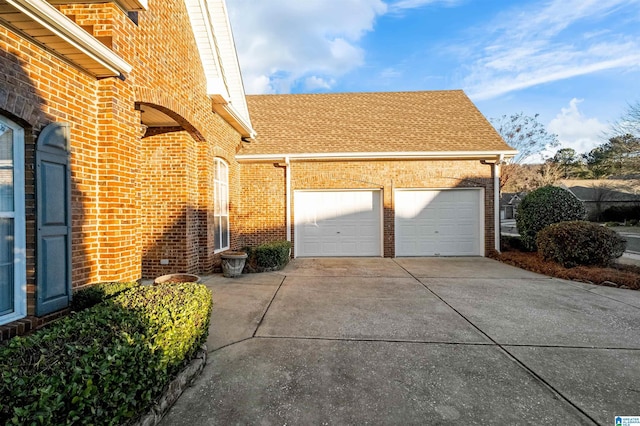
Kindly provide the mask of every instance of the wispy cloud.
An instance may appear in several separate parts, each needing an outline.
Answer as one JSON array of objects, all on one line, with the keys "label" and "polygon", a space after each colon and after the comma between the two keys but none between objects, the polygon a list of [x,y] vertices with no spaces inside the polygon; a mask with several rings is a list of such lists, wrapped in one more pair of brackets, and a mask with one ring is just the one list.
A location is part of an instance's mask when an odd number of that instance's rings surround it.
[{"label": "wispy cloud", "polygon": [[[594,31],[593,27],[610,15],[619,14],[622,20],[625,10],[636,11],[640,0],[552,0],[541,5],[537,4],[511,10],[502,14],[479,32],[486,34],[464,49],[471,58],[471,64],[466,66],[463,85],[472,98],[479,100],[489,99],[511,92],[542,84],[611,69],[640,69],[640,39],[619,33],[612,29]],[[589,31],[584,30],[585,25],[589,27]]]},{"label": "wispy cloud", "polygon": [[436,4],[448,6],[454,6],[461,3],[464,0],[398,0],[389,3],[389,12],[393,13],[397,13],[408,10],[413,9],[420,8],[429,5]]}]

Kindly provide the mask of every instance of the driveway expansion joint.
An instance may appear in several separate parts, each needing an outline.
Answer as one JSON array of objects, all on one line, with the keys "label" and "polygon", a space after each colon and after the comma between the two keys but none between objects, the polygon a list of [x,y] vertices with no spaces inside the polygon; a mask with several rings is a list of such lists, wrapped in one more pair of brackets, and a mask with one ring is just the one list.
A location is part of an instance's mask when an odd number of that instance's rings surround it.
[{"label": "driveway expansion joint", "polygon": [[571,406],[575,410],[597,425],[601,424],[589,414],[557,389],[541,376],[530,368],[513,354],[504,346],[498,342],[481,329],[458,310],[446,301],[439,295],[422,282],[422,281],[403,266],[399,264],[393,259],[398,266],[403,269],[428,291],[450,308],[471,326],[488,339],[501,351],[510,359],[524,370],[528,374],[536,380],[556,397],[562,400]]}]

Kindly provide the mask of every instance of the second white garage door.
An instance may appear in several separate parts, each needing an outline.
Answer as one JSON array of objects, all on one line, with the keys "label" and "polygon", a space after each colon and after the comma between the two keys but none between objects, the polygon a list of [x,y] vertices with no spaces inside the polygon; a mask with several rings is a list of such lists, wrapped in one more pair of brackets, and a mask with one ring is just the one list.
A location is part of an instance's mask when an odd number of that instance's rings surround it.
[{"label": "second white garage door", "polygon": [[295,256],[310,257],[335,256],[381,256],[381,191],[294,191],[295,229]]},{"label": "second white garage door", "polygon": [[483,234],[480,220],[483,216],[482,202],[482,189],[456,189],[454,190],[396,190],[395,195],[395,240],[396,256],[461,256],[482,255],[482,244]]}]

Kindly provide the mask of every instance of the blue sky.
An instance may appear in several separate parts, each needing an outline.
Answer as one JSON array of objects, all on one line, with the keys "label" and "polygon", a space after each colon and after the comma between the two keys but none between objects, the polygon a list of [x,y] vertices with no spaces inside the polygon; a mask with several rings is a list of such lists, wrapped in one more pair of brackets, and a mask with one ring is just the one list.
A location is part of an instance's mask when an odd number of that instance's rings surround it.
[{"label": "blue sky", "polygon": [[488,119],[524,111],[527,115],[540,114],[539,120],[558,136],[563,146],[585,152],[603,142],[609,123],[619,117],[629,103],[640,101],[640,0],[559,0],[535,1],[407,0],[227,0],[228,7],[247,93],[306,93],[372,91],[402,91],[464,89]]}]

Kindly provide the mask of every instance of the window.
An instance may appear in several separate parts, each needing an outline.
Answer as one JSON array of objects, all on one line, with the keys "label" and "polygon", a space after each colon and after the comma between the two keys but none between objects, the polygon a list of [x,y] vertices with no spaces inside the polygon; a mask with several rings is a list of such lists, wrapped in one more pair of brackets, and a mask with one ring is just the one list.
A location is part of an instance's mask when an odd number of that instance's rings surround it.
[{"label": "window", "polygon": [[225,250],[229,248],[229,202],[228,173],[228,166],[223,160],[216,158],[214,165],[214,228],[215,243],[214,246],[215,252]]},{"label": "window", "polygon": [[25,250],[24,175],[24,132],[19,126],[0,115],[0,324],[4,324],[26,316],[26,283]]}]

